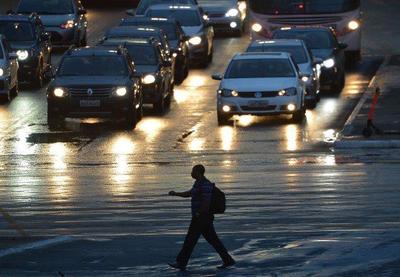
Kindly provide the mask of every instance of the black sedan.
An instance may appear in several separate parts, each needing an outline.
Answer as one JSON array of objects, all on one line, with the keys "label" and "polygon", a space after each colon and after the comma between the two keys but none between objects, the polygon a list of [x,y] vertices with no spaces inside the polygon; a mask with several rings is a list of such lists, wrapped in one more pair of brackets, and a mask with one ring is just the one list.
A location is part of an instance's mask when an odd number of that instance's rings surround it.
[{"label": "black sedan", "polygon": [[321,67],[321,74],[320,79],[321,89],[328,87],[333,92],[340,93],[345,84],[345,55],[344,50],[347,46],[346,44],[338,42],[337,38],[333,30],[327,27],[287,27],[276,30],[273,35],[273,39],[299,39],[303,40],[311,51],[314,57],[318,58],[323,60]]},{"label": "black sedan", "polygon": [[88,47],[69,50],[63,57],[57,70],[55,77],[49,86],[47,91],[48,111],[48,123],[50,128],[56,127],[67,117],[81,118],[94,117],[100,117],[123,118],[128,129],[133,129],[142,116],[142,90],[140,76],[137,76],[133,63],[125,48],[120,48]]},{"label": "black sedan", "polygon": [[179,84],[187,77],[188,73],[189,62],[188,41],[187,43],[188,37],[184,33],[179,23],[175,19],[159,18],[135,17],[130,17],[122,19],[120,26],[127,26],[150,27],[154,27],[159,28],[164,31],[168,39],[173,55],[176,56],[175,82]]},{"label": "black sedan", "polygon": [[135,65],[136,72],[142,75],[143,93],[143,100],[144,104],[152,104],[155,112],[163,114],[168,107],[169,109],[172,99],[174,86],[172,65],[170,61],[162,56],[162,50],[158,42],[153,39],[131,39],[129,40],[116,38],[107,40],[102,43],[103,46],[114,46],[123,45],[128,51]]}]

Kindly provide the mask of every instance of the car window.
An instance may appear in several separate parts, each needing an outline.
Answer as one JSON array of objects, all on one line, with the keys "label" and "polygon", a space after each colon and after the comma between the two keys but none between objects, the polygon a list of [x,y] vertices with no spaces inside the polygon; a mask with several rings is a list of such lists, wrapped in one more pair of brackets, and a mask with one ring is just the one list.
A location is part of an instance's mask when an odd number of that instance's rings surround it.
[{"label": "car window", "polygon": [[72,0],[21,0],[17,12],[20,13],[25,13],[23,14],[35,12],[42,15],[49,14],[74,14],[74,9],[73,5]]},{"label": "car window", "polygon": [[151,17],[173,18],[178,21],[181,25],[182,26],[197,26],[201,25],[201,22],[199,14],[196,10],[154,10],[150,9],[146,12],[146,16]]},{"label": "car window", "polygon": [[293,67],[288,59],[242,59],[244,60],[238,59],[240,60],[233,60],[228,67],[225,78],[265,78],[294,77],[296,76]]},{"label": "car window", "polygon": [[6,37],[8,41],[14,42],[27,41],[33,41],[35,37],[34,35],[34,31],[32,26],[29,22],[25,22],[0,21],[0,34],[2,34]]},{"label": "car window", "polygon": [[0,59],[4,59],[5,54],[4,54],[2,45],[0,45]]},{"label": "car window", "polygon": [[178,38],[178,31],[175,25],[170,23],[156,21],[136,22],[135,21],[131,22],[127,21],[123,21],[120,25],[121,26],[139,26],[156,27],[161,29],[166,35],[169,41],[170,40],[177,40]]},{"label": "car window", "polygon": [[124,76],[128,74],[128,70],[123,58],[115,56],[84,56],[82,57],[66,57],[62,62],[59,68],[58,72],[58,76]]},{"label": "car window", "polygon": [[135,65],[157,65],[159,61],[158,57],[157,57],[155,49],[153,47],[144,45],[126,45],[127,51],[128,49],[129,54],[133,60]]},{"label": "car window", "polygon": [[178,5],[176,4],[193,5],[197,5],[197,2],[194,0],[141,0],[138,5],[136,12],[137,15],[141,15],[145,14],[146,10],[151,6],[161,4],[171,4]]},{"label": "car window", "polygon": [[279,31],[275,33],[274,38],[279,39],[300,39],[304,41],[309,48],[314,49],[327,49],[334,48],[335,42],[334,38],[333,38],[332,34],[327,31],[321,30],[308,31],[306,30],[292,30],[290,31]]},{"label": "car window", "polygon": [[303,47],[302,46],[298,46],[292,45],[294,46],[286,45],[278,45],[264,44],[266,45],[262,45],[250,46],[247,52],[286,52],[291,54],[296,63],[300,64],[302,63],[306,63],[308,62],[308,58],[306,53]]}]

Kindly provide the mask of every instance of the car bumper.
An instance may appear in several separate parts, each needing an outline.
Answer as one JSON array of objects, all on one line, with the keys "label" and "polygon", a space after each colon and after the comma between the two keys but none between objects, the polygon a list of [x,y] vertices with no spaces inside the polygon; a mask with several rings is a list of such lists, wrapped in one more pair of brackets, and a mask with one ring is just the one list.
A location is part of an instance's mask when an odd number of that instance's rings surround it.
[{"label": "car bumper", "polygon": [[327,68],[323,67],[321,71],[320,82],[321,86],[323,87],[327,86],[331,86],[335,83],[337,82],[339,74],[339,69],[335,66],[331,68]]},{"label": "car bumper", "polygon": [[192,62],[200,62],[204,60],[207,57],[208,53],[208,49],[206,45],[200,45],[198,46],[190,46],[189,49],[189,60]]},{"label": "car bumper", "polygon": [[[48,109],[64,117],[79,118],[97,117],[101,118],[120,117],[125,117],[125,116],[129,109],[129,103],[133,103],[131,99],[126,97],[116,98],[118,97],[111,97],[106,99],[93,97],[87,98],[74,98],[69,97],[60,99],[54,98],[48,98]],[[81,101],[88,101],[86,100],[95,101],[99,101],[99,105],[89,107],[85,105],[83,105]]]},{"label": "car bumper", "polygon": [[62,29],[58,27],[48,27],[44,30],[47,32],[51,34],[51,42],[53,46],[57,46],[61,47],[64,46],[66,47],[71,45],[75,43],[77,39],[75,34],[76,34],[75,28],[67,29]]},{"label": "car bumper", "polygon": [[[246,99],[242,98],[233,100],[229,98],[219,98],[217,102],[217,106],[218,112],[223,114],[234,115],[269,115],[288,114],[292,114],[302,109],[301,102],[298,96],[286,96],[284,97],[262,98],[254,98]],[[295,104],[295,109],[290,112],[287,108],[289,104]],[[224,111],[223,108],[225,106],[229,106],[231,111]]]},{"label": "car bumper", "polygon": [[210,18],[210,23],[213,27],[216,32],[223,32],[227,33],[240,31],[242,27],[242,23],[240,19],[241,18],[222,17],[218,17],[216,18]]},{"label": "car bumper", "polygon": [[160,93],[159,85],[155,84],[151,84],[153,85],[143,85],[143,103],[146,104],[152,104],[156,103],[161,99],[162,95],[161,91]]},{"label": "car bumper", "polygon": [[28,82],[32,80],[36,77],[38,68],[38,58],[36,57],[31,57],[26,60],[22,61],[19,60],[18,79],[21,82]]}]

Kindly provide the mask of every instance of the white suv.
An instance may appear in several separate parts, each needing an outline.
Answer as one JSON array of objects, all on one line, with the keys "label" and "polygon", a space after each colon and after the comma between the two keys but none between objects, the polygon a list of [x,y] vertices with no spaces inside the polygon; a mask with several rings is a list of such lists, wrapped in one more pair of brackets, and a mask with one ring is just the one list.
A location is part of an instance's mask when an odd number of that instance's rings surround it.
[{"label": "white suv", "polygon": [[281,52],[254,52],[248,53],[236,54],[232,59],[229,64],[224,75],[213,75],[212,78],[216,80],[221,80],[220,86],[217,93],[217,112],[219,125],[227,124],[231,116],[236,115],[265,115],[292,114],[292,117],[295,122],[300,122],[304,119],[305,113],[305,106],[304,102],[305,94],[305,83],[300,79],[302,78],[290,54]]},{"label": "white suv", "polygon": [[17,56],[15,53],[11,53],[11,49],[8,42],[4,36],[0,34],[0,102],[6,102],[10,100],[12,96],[16,96],[18,92],[18,65]]}]

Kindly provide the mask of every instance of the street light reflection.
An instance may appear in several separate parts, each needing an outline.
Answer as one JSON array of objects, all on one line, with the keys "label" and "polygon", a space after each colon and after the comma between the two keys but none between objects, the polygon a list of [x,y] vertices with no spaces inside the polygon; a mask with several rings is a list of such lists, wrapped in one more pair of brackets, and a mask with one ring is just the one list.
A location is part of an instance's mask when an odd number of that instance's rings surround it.
[{"label": "street light reflection", "polygon": [[189,94],[187,90],[178,89],[174,89],[174,98],[177,104],[179,104],[185,102],[189,99]]},{"label": "street light reflection", "polygon": [[146,140],[152,140],[158,136],[163,128],[165,128],[167,123],[163,122],[159,119],[154,119],[148,118],[140,121],[139,125],[137,127],[138,130],[146,134]]},{"label": "street light reflection", "polygon": [[35,147],[30,145],[27,141],[27,139],[31,131],[30,127],[28,126],[24,126],[23,128],[18,130],[17,133],[17,140],[15,144],[15,147],[16,153],[22,155],[33,154],[34,150]]},{"label": "street light reflection", "polygon": [[337,134],[335,130],[333,129],[328,129],[323,132],[323,138],[325,142],[334,142],[336,140],[337,136]]},{"label": "street light reflection", "polygon": [[295,151],[298,149],[297,138],[297,126],[295,125],[288,125],[286,128],[286,133],[287,147],[286,147],[288,151]]},{"label": "street light reflection", "polygon": [[112,181],[111,188],[110,188],[113,194],[117,194],[118,195],[126,193],[129,191],[131,182],[132,182],[132,172],[133,168],[129,166],[128,157],[127,155],[117,155],[115,162],[116,164],[111,175],[111,183]]},{"label": "street light reflection", "polygon": [[195,138],[189,143],[189,147],[188,145],[190,151],[199,151],[204,149],[205,139],[203,138]]},{"label": "street light reflection", "polygon": [[66,149],[66,145],[63,143],[53,143],[55,144],[51,144],[49,148],[49,153],[52,157],[53,164],[53,168],[57,170],[64,170],[68,167],[67,166],[65,162],[65,156],[67,151]]},{"label": "street light reflection", "polygon": [[120,137],[119,137],[113,142],[112,147],[112,153],[115,154],[132,154],[134,151],[135,147],[133,141],[131,141],[128,137],[122,136]]},{"label": "street light reflection", "polygon": [[323,107],[323,111],[327,113],[333,113],[336,109],[337,101],[336,101],[332,99],[331,100],[327,100],[324,104]]},{"label": "street light reflection", "polygon": [[230,151],[232,148],[234,132],[234,128],[233,128],[229,126],[225,126],[221,128],[220,129],[220,135],[222,143],[221,148],[226,151]]},{"label": "street light reflection", "polygon": [[197,88],[198,87],[204,86],[208,78],[204,77],[206,76],[193,75],[189,75],[189,76],[186,82],[187,86],[193,87]]}]

